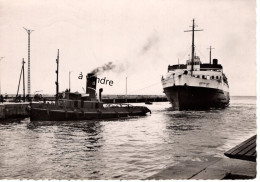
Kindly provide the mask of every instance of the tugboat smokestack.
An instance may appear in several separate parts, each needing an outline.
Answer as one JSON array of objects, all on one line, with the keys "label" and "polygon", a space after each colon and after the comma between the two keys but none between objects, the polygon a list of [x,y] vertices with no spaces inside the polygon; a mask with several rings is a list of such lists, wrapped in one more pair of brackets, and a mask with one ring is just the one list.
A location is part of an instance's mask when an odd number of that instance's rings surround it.
[{"label": "tugboat smokestack", "polygon": [[96,86],[97,78],[95,74],[93,73],[89,73],[88,75],[87,73],[86,80],[87,78],[86,89],[86,94],[90,94],[89,95],[90,100],[94,100],[98,99],[96,97]]},{"label": "tugboat smokestack", "polygon": [[103,88],[100,88],[99,91],[99,99],[101,103],[102,101],[102,96]]}]

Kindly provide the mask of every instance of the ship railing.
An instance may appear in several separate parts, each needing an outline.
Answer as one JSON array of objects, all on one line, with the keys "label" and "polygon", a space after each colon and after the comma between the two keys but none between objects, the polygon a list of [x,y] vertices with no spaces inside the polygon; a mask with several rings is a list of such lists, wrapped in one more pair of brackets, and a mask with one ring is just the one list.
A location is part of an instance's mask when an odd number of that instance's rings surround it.
[{"label": "ship railing", "polygon": [[222,70],[222,68],[200,68],[199,72],[200,71],[214,71],[221,72]]},{"label": "ship railing", "polygon": [[106,108],[120,108],[129,107],[133,107],[133,105],[129,104],[120,103],[116,104],[115,103],[111,104],[105,104],[103,105],[105,109]]},{"label": "ship railing", "polygon": [[41,102],[36,102],[38,103],[31,103],[32,108],[39,108],[44,109],[49,108],[50,109],[58,107],[53,103],[48,103],[50,102],[45,103]]}]

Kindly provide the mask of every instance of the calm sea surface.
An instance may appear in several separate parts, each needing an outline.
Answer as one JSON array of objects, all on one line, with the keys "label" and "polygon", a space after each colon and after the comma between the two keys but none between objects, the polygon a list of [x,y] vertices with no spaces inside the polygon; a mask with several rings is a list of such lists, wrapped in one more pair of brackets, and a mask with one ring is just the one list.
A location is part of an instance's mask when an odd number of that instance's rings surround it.
[{"label": "calm sea surface", "polygon": [[231,97],[231,103],[228,108],[221,110],[197,111],[174,111],[170,110],[170,104],[166,102],[147,105],[152,111],[152,115],[141,117],[129,118],[122,120],[98,121],[88,121],[70,122],[59,124],[43,126],[38,126],[33,129],[28,129],[29,118],[22,120],[13,120],[12,123],[0,123],[0,179],[21,179],[25,178],[30,179],[144,179],[158,172],[163,168],[187,161],[192,160],[201,160],[205,157],[209,156],[218,157],[224,157],[223,153],[248,138],[256,134],[256,97]]}]

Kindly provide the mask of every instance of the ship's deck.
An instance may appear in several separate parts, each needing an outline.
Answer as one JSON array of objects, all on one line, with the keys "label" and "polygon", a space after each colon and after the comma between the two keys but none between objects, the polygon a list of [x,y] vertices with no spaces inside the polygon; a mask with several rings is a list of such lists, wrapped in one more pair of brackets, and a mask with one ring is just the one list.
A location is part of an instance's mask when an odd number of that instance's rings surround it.
[{"label": "ship's deck", "polygon": [[[200,64],[200,68],[204,70],[205,69],[222,69],[222,65],[220,64],[210,64],[204,63],[206,64]],[[168,67],[168,71],[174,70],[177,69],[187,69],[187,65],[185,64],[179,64],[177,65],[169,65]]]}]

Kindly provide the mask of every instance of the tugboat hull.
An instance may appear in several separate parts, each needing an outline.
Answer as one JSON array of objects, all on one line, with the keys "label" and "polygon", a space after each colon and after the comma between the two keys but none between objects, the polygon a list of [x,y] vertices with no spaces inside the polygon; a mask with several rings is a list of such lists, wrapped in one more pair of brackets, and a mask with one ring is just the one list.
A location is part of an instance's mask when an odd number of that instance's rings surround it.
[{"label": "tugboat hull", "polygon": [[62,110],[54,110],[37,108],[33,108],[31,109],[30,118],[31,121],[62,121],[83,120],[102,119],[117,118],[131,116],[139,116],[146,115],[147,112],[151,112],[148,108],[144,107],[135,107],[131,108],[111,108],[95,110],[90,110],[86,111],[82,110],[76,110],[76,111],[60,109]]},{"label": "tugboat hull", "polygon": [[164,88],[164,91],[168,99],[171,103],[174,110],[196,110],[214,108],[223,108],[229,105],[229,92],[226,92],[219,89],[201,87],[185,86],[171,86],[173,87],[168,87]]}]

